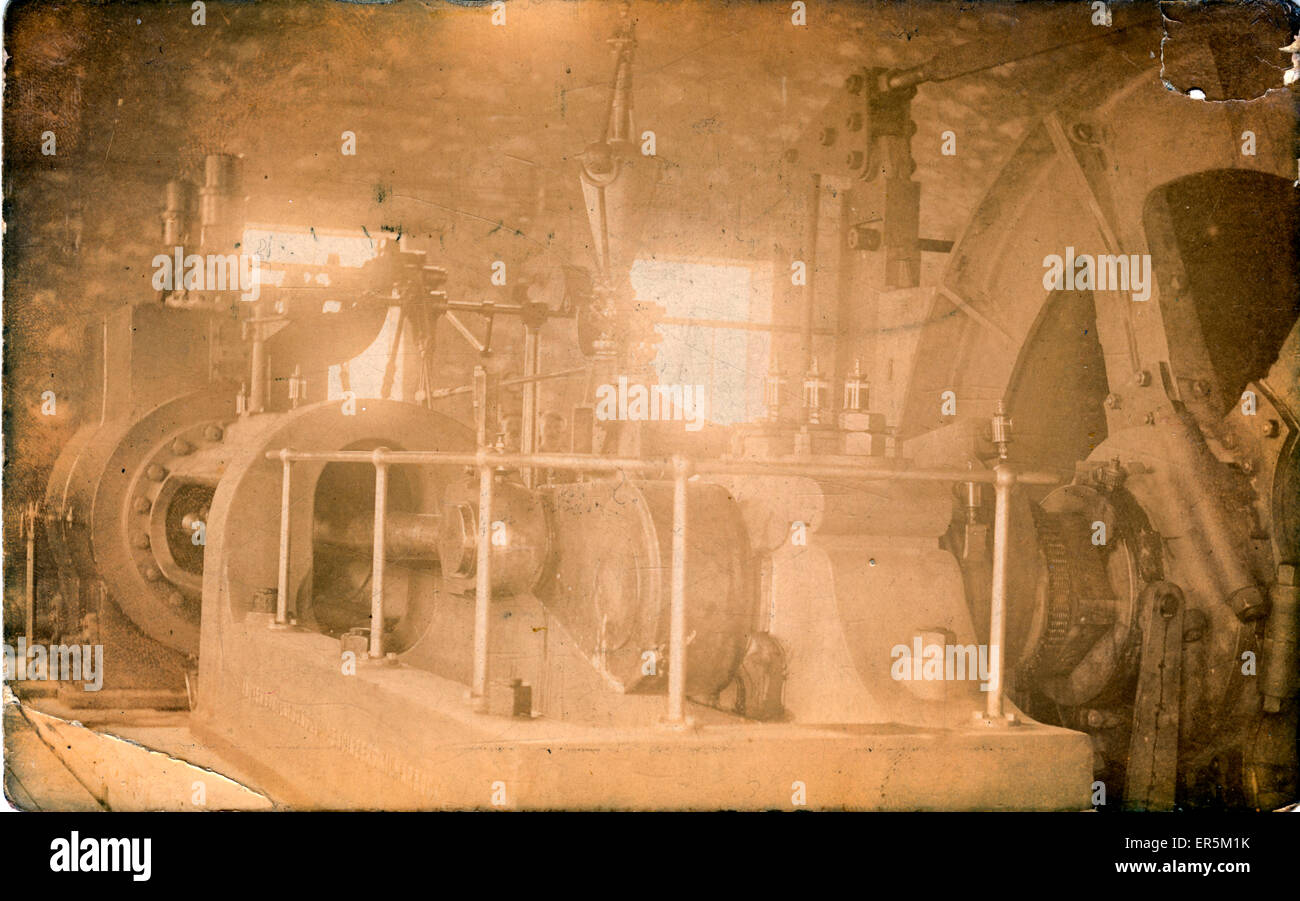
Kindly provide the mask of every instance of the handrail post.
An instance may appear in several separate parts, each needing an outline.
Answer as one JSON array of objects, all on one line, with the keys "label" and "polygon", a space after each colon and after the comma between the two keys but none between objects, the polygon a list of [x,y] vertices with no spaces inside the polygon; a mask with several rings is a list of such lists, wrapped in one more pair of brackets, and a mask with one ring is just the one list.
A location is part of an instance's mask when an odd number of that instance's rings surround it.
[{"label": "handrail post", "polygon": [[[538,382],[530,382],[523,385],[522,392],[522,422],[520,451],[524,454],[531,454],[537,445],[535,440],[539,387]],[[538,375],[540,348],[540,327],[525,323],[524,373],[526,378]],[[533,488],[533,469],[525,466],[520,472],[526,487]]]},{"label": "handrail post", "polygon": [[371,620],[368,656],[373,660],[382,659],[384,655],[384,606],[385,542],[388,471],[388,464],[384,456],[388,449],[381,447],[371,452],[375,471],[374,525],[372,557],[371,597]]},{"label": "handrail post", "polygon": [[480,454],[479,473],[479,498],[474,629],[473,666],[471,696],[474,709],[479,712],[487,711],[487,688],[489,611],[491,586],[491,521],[493,498],[493,467],[486,462],[484,455]]},{"label": "handrail post", "polygon": [[1003,650],[1006,630],[1007,576],[1009,557],[1009,534],[1012,492],[1016,483],[1015,473],[1008,464],[1002,463],[995,467],[995,503],[989,643],[989,665],[986,707],[987,719],[993,723],[1004,723],[1004,659]]},{"label": "handrail post", "polygon": [[36,532],[39,515],[39,506],[33,502],[28,504],[23,517],[25,545],[25,581],[24,586],[25,632],[28,642],[35,642],[36,596]]},{"label": "handrail post", "polygon": [[288,627],[288,604],[290,565],[291,491],[291,472],[292,468],[291,449],[287,447],[278,452],[282,465],[282,479],[278,567],[275,617],[272,626],[281,629]]},{"label": "handrail post", "polygon": [[685,725],[684,705],[687,670],[686,638],[685,581],[687,526],[687,480],[689,473],[689,464],[683,456],[673,456],[673,512],[669,648],[668,701],[667,723],[671,726]]}]

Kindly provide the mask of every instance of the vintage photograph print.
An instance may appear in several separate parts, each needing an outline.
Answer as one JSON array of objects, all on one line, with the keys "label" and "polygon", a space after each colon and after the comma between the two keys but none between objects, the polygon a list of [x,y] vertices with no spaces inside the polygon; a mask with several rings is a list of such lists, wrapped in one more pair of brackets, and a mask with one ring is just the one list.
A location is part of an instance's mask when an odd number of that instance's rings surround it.
[{"label": "vintage photograph print", "polygon": [[[1277,811],[1296,805],[1300,525],[1300,341],[1296,246],[1300,7],[1289,2],[831,2],[827,0],[491,0],[98,2],[16,0],[3,13],[3,701],[5,802],[17,810],[1084,811]],[[68,870],[107,865],[72,833],[61,852]],[[141,875],[150,851],[128,847],[111,859]]]}]

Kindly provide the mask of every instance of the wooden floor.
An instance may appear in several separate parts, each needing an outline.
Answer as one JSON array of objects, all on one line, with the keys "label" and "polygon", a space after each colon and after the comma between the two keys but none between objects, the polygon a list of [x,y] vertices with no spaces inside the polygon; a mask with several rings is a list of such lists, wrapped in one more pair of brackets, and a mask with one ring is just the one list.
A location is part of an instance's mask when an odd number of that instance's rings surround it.
[{"label": "wooden floor", "polygon": [[10,804],[23,810],[76,811],[125,810],[252,810],[273,808],[271,800],[243,783],[239,769],[211,748],[193,739],[186,725],[188,713],[176,712],[130,711],[114,717],[101,711],[94,729],[65,715],[53,698],[38,698],[23,703],[6,686],[3,707],[4,741],[4,789]]}]

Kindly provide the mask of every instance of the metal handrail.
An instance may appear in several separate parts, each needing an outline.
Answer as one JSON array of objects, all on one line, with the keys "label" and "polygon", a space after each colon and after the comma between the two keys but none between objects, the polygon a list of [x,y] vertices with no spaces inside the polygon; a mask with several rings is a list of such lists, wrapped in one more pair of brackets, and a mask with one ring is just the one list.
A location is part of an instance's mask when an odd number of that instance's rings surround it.
[{"label": "metal handrail", "polygon": [[369,658],[384,658],[383,617],[387,468],[391,465],[461,465],[478,467],[480,478],[472,682],[471,695],[476,711],[486,710],[491,555],[489,534],[493,496],[493,472],[500,468],[532,468],[598,472],[631,472],[672,478],[674,482],[669,644],[668,725],[685,725],[686,646],[685,573],[687,516],[686,484],[694,474],[796,476],[895,481],[922,481],[993,484],[995,493],[988,692],[984,719],[991,724],[1005,724],[1002,645],[1005,639],[1005,609],[1012,492],[1017,484],[1052,485],[1061,481],[1054,473],[1016,471],[1004,461],[991,470],[949,469],[893,469],[853,464],[819,463],[775,459],[693,460],[681,455],[648,459],[607,457],[581,454],[432,451],[393,451],[383,447],[368,451],[306,451],[289,448],[266,452],[266,458],[283,464],[280,551],[275,627],[286,628],[289,578],[290,494],[291,467],[294,462],[369,462],[376,467],[376,489]]}]

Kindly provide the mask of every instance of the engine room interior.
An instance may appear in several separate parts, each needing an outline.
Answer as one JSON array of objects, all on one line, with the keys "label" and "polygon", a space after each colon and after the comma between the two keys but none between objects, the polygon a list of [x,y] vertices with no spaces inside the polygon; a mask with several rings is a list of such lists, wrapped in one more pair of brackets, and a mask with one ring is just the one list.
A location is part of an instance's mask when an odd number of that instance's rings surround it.
[{"label": "engine room interior", "polygon": [[17,807],[148,809],[192,807],[185,770],[150,771],[137,749],[223,775],[219,806],[324,809],[1276,810],[1297,801],[1300,338],[1296,248],[1297,105],[1287,54],[1300,20],[1287,4],[851,3],[543,2],[21,5],[7,16],[4,281],[6,795]]}]

